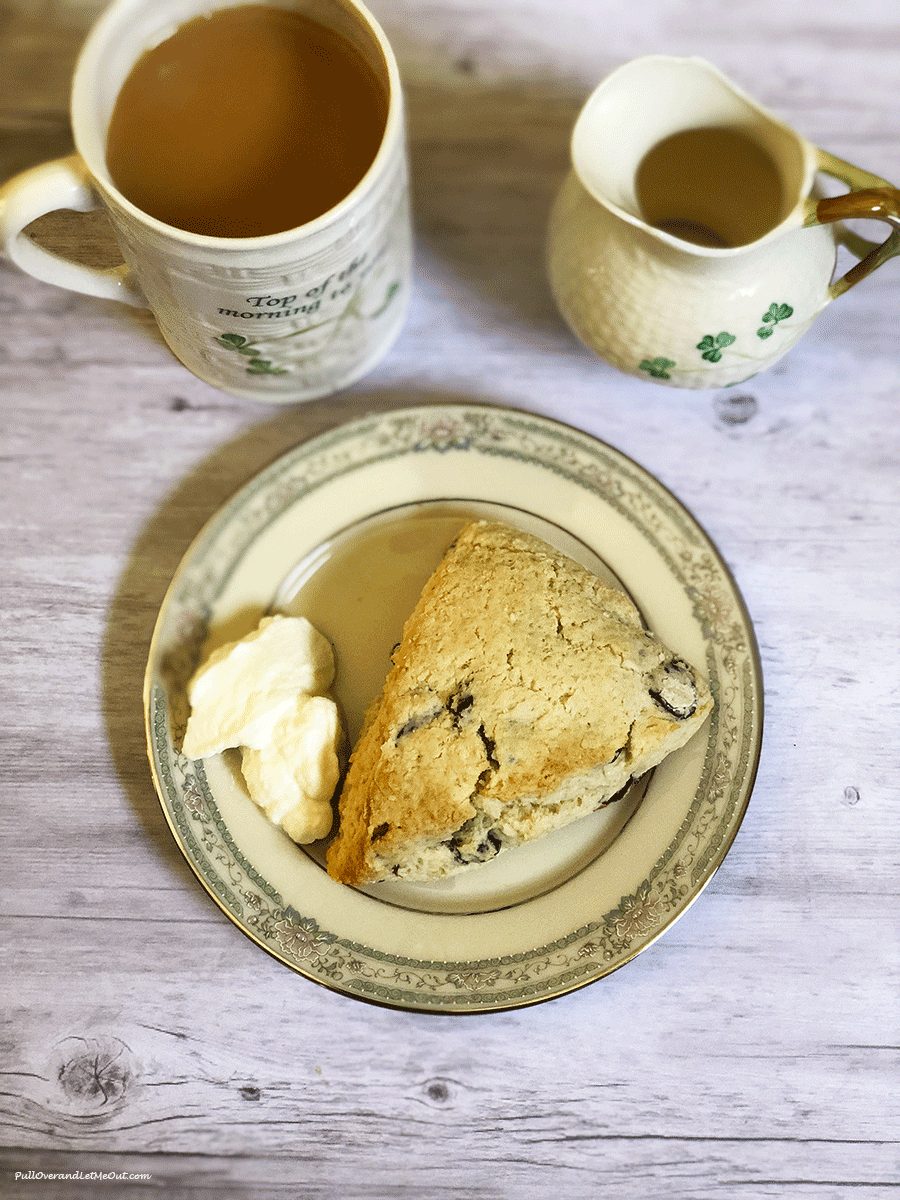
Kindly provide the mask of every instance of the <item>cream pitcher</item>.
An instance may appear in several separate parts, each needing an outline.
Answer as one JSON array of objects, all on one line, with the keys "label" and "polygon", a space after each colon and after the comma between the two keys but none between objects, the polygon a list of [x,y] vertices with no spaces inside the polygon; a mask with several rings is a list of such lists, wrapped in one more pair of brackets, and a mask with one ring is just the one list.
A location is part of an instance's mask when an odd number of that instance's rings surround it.
[{"label": "cream pitcher", "polygon": [[[577,336],[600,356],[623,371],[672,386],[691,388],[721,387],[746,380],[784,355],[828,304],[900,250],[900,192],[884,180],[820,150],[766,111],[703,59],[654,55],[633,60],[613,72],[589,98],[574,127],[571,147],[572,167],[551,212],[548,242],[548,273],[558,307]],[[865,217],[891,224],[888,239],[878,245],[844,232],[841,238],[861,260],[845,276],[832,282],[837,250],[836,222]],[[832,198],[818,198],[813,191],[817,170],[842,180],[851,191]]]}]

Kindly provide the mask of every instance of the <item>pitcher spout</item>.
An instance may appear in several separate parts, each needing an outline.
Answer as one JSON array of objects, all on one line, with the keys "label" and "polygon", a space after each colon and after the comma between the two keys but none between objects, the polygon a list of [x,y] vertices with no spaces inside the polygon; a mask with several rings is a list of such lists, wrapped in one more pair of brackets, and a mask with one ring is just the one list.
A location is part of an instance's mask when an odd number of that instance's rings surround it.
[{"label": "pitcher spout", "polygon": [[[654,55],[636,59],[618,68],[601,83],[585,105],[573,131],[571,149],[573,169],[586,191],[614,214],[682,252],[707,255],[732,255],[768,236],[799,215],[816,171],[815,152],[808,142],[749,97],[715,67],[701,58]],[[704,131],[710,135],[747,138],[769,164],[772,185],[765,194],[768,211],[758,231],[751,229],[749,237],[706,242],[682,235],[677,222],[668,227],[646,212],[646,198],[639,188],[640,170],[649,152],[686,131]],[[709,143],[709,154],[715,153],[714,137]]]}]

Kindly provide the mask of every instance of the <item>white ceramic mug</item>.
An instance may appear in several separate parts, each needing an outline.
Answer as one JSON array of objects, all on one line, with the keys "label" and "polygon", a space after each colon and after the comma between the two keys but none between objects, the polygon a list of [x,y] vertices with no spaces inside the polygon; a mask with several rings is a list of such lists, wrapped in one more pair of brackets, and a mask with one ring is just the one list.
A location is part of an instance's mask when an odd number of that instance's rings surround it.
[{"label": "white ceramic mug", "polygon": [[[118,93],[136,60],[192,17],[249,0],[114,0],[90,32],[76,66],[71,97],[71,118],[77,154],[23,172],[0,189],[0,245],[12,261],[36,278],[84,293],[151,308],[169,347],[193,374],[232,393],[268,402],[291,403],[327,394],[360,378],[383,357],[401,329],[409,296],[412,254],[403,101],[396,60],[382,29],[359,0],[264,0],[305,14],[346,37],[361,51],[386,86],[389,101],[385,133],[374,161],[358,185],[330,211],[296,229],[259,237],[227,238],[197,235],[166,224],[137,209],[112,183],[106,165],[106,131]],[[69,262],[33,243],[22,231],[35,218],[57,209],[91,210],[103,205],[109,213],[126,264],[104,271]]]}]

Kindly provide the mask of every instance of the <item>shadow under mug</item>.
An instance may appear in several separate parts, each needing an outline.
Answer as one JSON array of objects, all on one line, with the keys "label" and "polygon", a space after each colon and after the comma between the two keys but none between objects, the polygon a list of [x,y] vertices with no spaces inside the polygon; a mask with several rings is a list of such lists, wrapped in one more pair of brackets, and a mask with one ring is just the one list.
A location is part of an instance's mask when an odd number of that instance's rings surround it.
[{"label": "shadow under mug", "polygon": [[[106,166],[106,133],[117,95],[138,57],[192,17],[247,0],[115,0],[91,29],[76,65],[71,96],[71,120],[77,153],[21,173],[0,189],[0,246],[12,262],[38,279],[76,291],[151,309],[170,348],[187,368],[202,379],[233,394],[271,403],[294,403],[326,395],[358,380],[385,355],[402,328],[410,292],[412,251],[403,97],[395,58],[385,34],[360,0],[267,0],[298,11],[345,36],[363,55],[387,88],[387,123],[377,155],[359,183],[332,209],[297,229],[263,236],[233,239],[199,235],[165,224],[137,208],[114,186]],[[125,264],[105,271],[75,264],[36,245],[22,231],[35,219],[58,208],[86,211],[103,206],[108,211]]]}]

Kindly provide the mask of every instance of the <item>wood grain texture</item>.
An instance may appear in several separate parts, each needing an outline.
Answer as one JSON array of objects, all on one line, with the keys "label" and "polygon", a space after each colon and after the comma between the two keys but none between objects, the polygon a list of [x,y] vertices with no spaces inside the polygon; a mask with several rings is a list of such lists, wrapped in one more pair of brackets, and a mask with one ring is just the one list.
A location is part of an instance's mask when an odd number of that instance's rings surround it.
[{"label": "wood grain texture", "polygon": [[[169,355],[148,315],[44,287],[0,263],[0,462],[3,562],[0,1027],[0,1193],[56,1199],[76,1195],[270,1197],[572,1197],[881,1200],[900,1184],[898,1145],[897,700],[897,309],[900,275],[894,263],[831,307],[788,358],[741,390],[683,394],[615,374],[574,343],[555,313],[543,276],[541,243],[548,206],[565,167],[568,130],[589,87],[617,62],[651,50],[705,54],[806,135],[837,153],[896,180],[896,10],[885,0],[759,0],[754,6],[658,0],[613,8],[587,0],[378,0],[408,84],[418,240],[417,295],[404,336],[386,362],[363,384],[330,400],[278,413],[222,395],[188,375]],[[705,524],[737,575],[757,627],[766,673],[767,723],[759,781],[738,841],[702,900],[654,949],[600,984],[533,1010],[464,1018],[394,1013],[330,994],[284,970],[242,937],[204,897],[168,835],[145,765],[140,694],[145,655],[157,607],[178,560],[202,521],[260,466],[301,439],[364,412],[430,400],[481,398],[556,416],[609,440],[661,477]],[[100,6],[95,0],[0,0],[0,177],[68,149],[67,88],[76,49]],[[115,252],[101,219],[46,217],[35,237],[86,260],[110,262]],[[26,1170],[151,1172],[145,1182],[14,1181]]]}]

